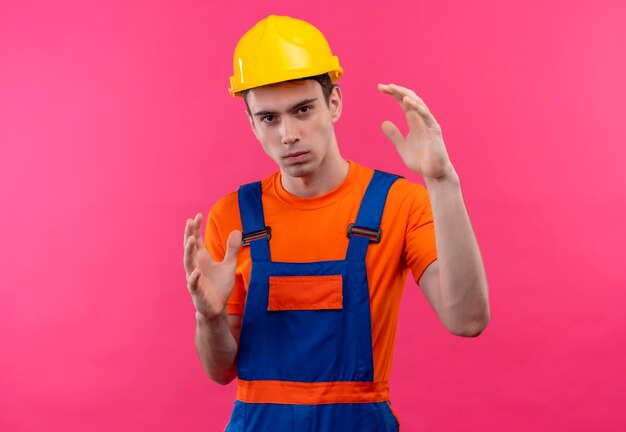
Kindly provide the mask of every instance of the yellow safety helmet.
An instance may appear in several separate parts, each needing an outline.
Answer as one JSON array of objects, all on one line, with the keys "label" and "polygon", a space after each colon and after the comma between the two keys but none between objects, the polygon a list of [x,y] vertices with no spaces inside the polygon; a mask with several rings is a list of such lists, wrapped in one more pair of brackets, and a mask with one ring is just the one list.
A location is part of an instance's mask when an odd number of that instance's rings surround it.
[{"label": "yellow safety helmet", "polygon": [[343,72],[337,57],[333,55],[325,37],[317,28],[305,21],[285,16],[272,15],[260,21],[242,37],[235,48],[234,57],[234,75],[230,77],[230,86],[229,91],[233,97],[240,96],[242,91],[256,87],[271,84],[328,73],[332,82],[337,81]]}]

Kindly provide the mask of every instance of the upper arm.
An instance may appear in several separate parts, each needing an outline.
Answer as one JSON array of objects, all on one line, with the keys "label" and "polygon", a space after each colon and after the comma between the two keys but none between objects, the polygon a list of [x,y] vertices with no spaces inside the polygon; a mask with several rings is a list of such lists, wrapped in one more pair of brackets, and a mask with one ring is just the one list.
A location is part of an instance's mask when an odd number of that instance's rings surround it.
[{"label": "upper arm", "polygon": [[[437,255],[433,215],[427,190],[421,185],[413,183],[407,192],[411,198],[409,212],[407,218],[404,249],[404,257],[408,266],[411,270],[415,281],[421,286],[423,275],[430,266],[430,271],[427,279],[431,278],[433,270],[432,265],[437,260]],[[438,276],[438,271],[433,272]]]},{"label": "upper arm", "polygon": [[440,319],[442,321],[442,303],[440,287],[439,268],[438,261],[434,260],[423,272],[418,282],[420,288]]}]

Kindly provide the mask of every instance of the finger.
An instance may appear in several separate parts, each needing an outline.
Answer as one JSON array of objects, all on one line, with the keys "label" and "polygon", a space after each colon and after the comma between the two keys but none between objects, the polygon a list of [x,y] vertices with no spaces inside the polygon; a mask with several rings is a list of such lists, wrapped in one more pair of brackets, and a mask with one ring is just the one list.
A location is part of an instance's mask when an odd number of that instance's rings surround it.
[{"label": "finger", "polygon": [[408,106],[414,109],[418,109],[418,110],[422,116],[432,116],[432,114],[427,106],[423,100],[412,91],[404,92],[403,101]]},{"label": "finger", "polygon": [[422,101],[413,90],[394,84],[378,84],[378,87],[381,92],[399,97],[399,101],[404,96],[410,96],[418,100]]},{"label": "finger", "polygon": [[197,213],[196,217],[194,218],[195,230],[195,236],[197,240],[198,247],[205,247],[205,245],[203,239],[201,227],[203,218],[201,213]]},{"label": "finger", "polygon": [[198,282],[200,274],[200,271],[196,268],[191,272],[187,278],[187,286],[191,293],[195,293],[198,287]]},{"label": "finger", "polygon": [[196,237],[190,236],[187,241],[184,252],[184,266],[187,274],[191,273],[195,267],[196,243]]},{"label": "finger", "polygon": [[407,107],[406,116],[407,121],[410,130],[422,129],[425,127],[426,121],[424,117],[427,113],[424,113],[423,109],[415,106],[414,102],[406,95],[403,99],[405,102]]},{"label": "finger", "polygon": [[405,109],[405,112],[407,108],[405,105],[402,100],[404,95],[401,94],[396,90],[391,87],[391,85],[382,84],[378,84],[378,88],[382,93],[387,94],[393,97],[396,101],[400,103],[404,111]]},{"label": "finger", "polygon": [[404,142],[404,137],[395,124],[390,121],[386,120],[381,125],[381,129],[388,139],[392,141],[396,147],[401,146]]},{"label": "finger", "polygon": [[414,110],[414,108],[406,103],[402,94],[391,91],[387,92],[382,92],[389,95],[395,99],[399,104],[401,108],[405,113],[405,114],[409,112]]},{"label": "finger", "polygon": [[388,89],[388,85],[386,84],[378,83],[377,86],[378,90],[384,93],[386,93]]},{"label": "finger", "polygon": [[230,234],[227,241],[227,248],[225,256],[223,262],[227,262],[232,260],[236,260],[237,255],[241,247],[242,237],[242,232],[238,230],[233,230]]},{"label": "finger", "polygon": [[408,88],[393,83],[386,85],[387,91],[391,93],[400,95],[400,97],[408,96],[422,103],[423,101],[414,91]]},{"label": "finger", "polygon": [[417,108],[423,115],[432,115],[432,114],[427,106],[422,99],[415,95],[405,95],[403,98],[404,102],[409,104],[413,107]]},{"label": "finger", "polygon": [[192,220],[188,218],[186,221],[185,229],[184,234],[184,243],[183,245],[185,249],[186,247],[188,239],[188,238],[191,234],[192,225],[193,221]]},{"label": "finger", "polygon": [[412,90],[405,87],[394,84],[379,84],[379,89],[384,93],[388,94],[392,96],[399,102],[403,104],[403,108],[406,107],[406,103],[405,97],[407,97],[411,100],[421,105],[426,112],[429,112],[428,108],[422,98],[421,98]]},{"label": "finger", "polygon": [[194,219],[195,228],[199,231],[201,227],[203,218],[201,213],[197,213]]},{"label": "finger", "polygon": [[435,118],[425,105],[418,102],[406,95],[403,99],[404,103],[418,113],[421,118],[427,126],[431,127],[437,125]]}]

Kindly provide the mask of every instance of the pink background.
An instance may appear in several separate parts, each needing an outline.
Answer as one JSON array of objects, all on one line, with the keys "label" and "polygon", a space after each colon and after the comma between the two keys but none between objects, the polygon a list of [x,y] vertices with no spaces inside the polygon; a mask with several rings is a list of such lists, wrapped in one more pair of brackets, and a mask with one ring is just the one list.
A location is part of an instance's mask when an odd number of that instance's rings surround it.
[{"label": "pink background", "polygon": [[500,1],[400,1],[365,7],[348,2],[308,3],[275,0],[270,8],[258,2],[160,1],[15,1],[0,2],[0,431],[221,431],[230,414],[236,387],[213,384],[203,372],[193,344],[194,317],[182,266],[182,241],[185,219],[199,211],[205,214],[216,199],[243,183],[259,179],[276,169],[249,132],[241,100],[232,100],[227,91],[234,46],[246,29],[271,12],[305,18],[324,31],[343,66],[344,114],[336,130],[344,157],[421,181],[404,167],[392,144],[378,131],[382,119],[404,120],[396,103],[376,91],[376,82],[395,82],[413,88],[425,100],[442,127],[451,158],[461,177],[466,202],[483,254],[490,284],[492,321],[478,339],[463,339],[447,333],[417,287],[410,283],[403,300],[392,381],[392,399],[405,431],[626,431],[625,396],[626,335],[624,254],[626,109],[625,5],[623,1],[584,2],[530,0],[513,5]]}]

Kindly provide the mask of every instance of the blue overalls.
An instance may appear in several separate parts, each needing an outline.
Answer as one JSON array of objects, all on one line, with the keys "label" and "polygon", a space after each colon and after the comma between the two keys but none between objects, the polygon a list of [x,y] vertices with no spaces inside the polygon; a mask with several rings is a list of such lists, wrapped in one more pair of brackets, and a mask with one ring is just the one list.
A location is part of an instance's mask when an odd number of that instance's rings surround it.
[{"label": "blue overalls", "polygon": [[[370,302],[365,259],[370,242],[381,242],[380,221],[389,189],[398,176],[375,171],[362,200],[356,221],[348,227],[349,244],[345,259],[303,263],[271,262],[269,244],[270,228],[265,226],[260,181],[240,187],[238,197],[245,245],[249,245],[252,260],[251,275],[242,322],[238,359],[238,390],[237,399],[226,431],[314,432],[318,431],[365,432],[398,431],[399,424],[389,405],[387,382],[374,383]],[[302,302],[296,298],[285,300],[278,297],[313,286],[323,295]]]}]

